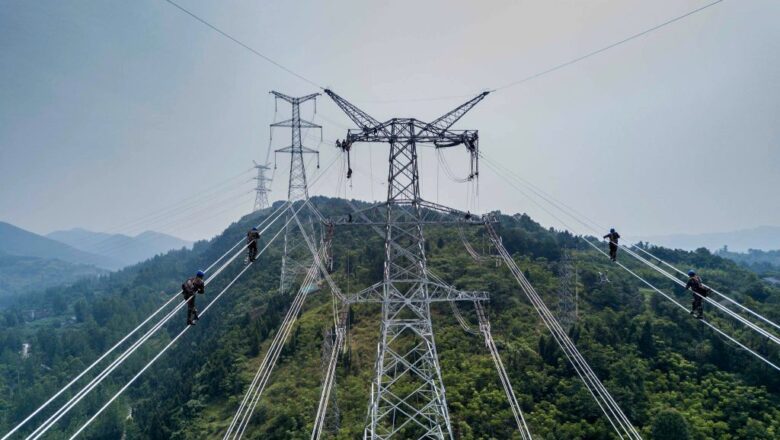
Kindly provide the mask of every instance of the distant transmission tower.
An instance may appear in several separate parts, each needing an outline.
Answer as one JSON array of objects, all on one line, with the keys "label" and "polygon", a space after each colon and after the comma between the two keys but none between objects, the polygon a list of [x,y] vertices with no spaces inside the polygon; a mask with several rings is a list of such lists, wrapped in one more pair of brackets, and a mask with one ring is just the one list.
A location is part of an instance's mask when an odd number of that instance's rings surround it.
[{"label": "distant transmission tower", "polygon": [[576,287],[575,271],[570,254],[564,251],[559,264],[559,286],[558,317],[559,324],[568,331],[576,321],[577,317],[577,308],[575,295]]},{"label": "distant transmission tower", "polygon": [[256,195],[253,211],[255,212],[270,206],[268,194],[270,193],[270,187],[271,179],[267,177],[266,172],[270,170],[269,165],[261,165],[254,161],[254,167],[257,171],[257,175],[254,179],[256,182],[256,189],[255,187]]},{"label": "distant transmission tower", "polygon": [[[292,97],[272,90],[272,93],[277,98],[292,104],[292,118],[283,121],[271,124],[272,129],[276,127],[291,127],[291,146],[275,150],[275,153],[289,153],[291,157],[288,192],[288,201],[293,202],[304,200],[308,200],[308,194],[307,179],[303,154],[316,154],[319,167],[319,152],[315,150],[302,145],[301,128],[313,128],[322,130],[320,126],[300,118],[300,104],[310,100],[314,101],[319,94],[312,94],[301,97]],[[293,256],[296,250],[305,246],[302,242],[300,235],[295,230],[298,226],[293,222],[287,222],[285,230],[281,272],[280,279],[280,292],[286,292],[289,288],[294,277],[307,269],[307,265],[296,262]],[[288,221],[292,214],[289,210],[287,216]],[[308,251],[304,254],[308,256]]]},{"label": "distant transmission tower", "polygon": [[[451,126],[488,94],[483,93],[430,123],[414,119],[394,118],[382,123],[331,91],[324,90],[359,128],[348,131],[345,141],[337,144],[348,154],[354,143],[363,142],[390,143],[387,201],[375,206],[381,213],[385,239],[384,280],[348,298],[348,302],[372,302],[382,304],[382,323],[370,403],[368,425],[364,432],[364,439],[453,439],[453,434],[431,321],[430,304],[435,301],[487,300],[487,293],[459,291],[428,273],[422,224],[437,224],[470,221],[470,215],[423,200],[420,195],[417,148],[418,144],[432,144],[436,149],[464,145],[471,154],[471,177],[477,176],[478,133],[474,130],[450,130]],[[365,216],[363,223],[375,226],[380,223]],[[350,215],[349,220],[336,223],[361,223]],[[438,212],[434,219],[424,212]]]}]

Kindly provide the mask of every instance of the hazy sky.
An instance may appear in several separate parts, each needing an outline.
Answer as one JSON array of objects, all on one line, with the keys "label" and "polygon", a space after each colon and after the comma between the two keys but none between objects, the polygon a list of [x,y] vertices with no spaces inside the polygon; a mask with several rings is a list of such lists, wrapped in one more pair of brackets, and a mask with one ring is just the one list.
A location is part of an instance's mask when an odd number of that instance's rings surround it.
[{"label": "hazy sky", "polygon": [[[191,239],[211,236],[252,208],[250,173],[251,159],[264,159],[275,108],[270,89],[297,96],[318,90],[247,52],[161,0],[117,1],[0,1],[0,219],[40,233],[74,227],[134,233],[149,228]],[[728,0],[698,14],[586,60],[515,87],[492,93],[455,127],[480,129],[480,147],[485,154],[602,224],[618,226],[626,235],[708,232],[780,224],[780,6],[776,0]],[[697,0],[424,1],[283,2],[179,0],[181,4],[290,68],[334,90],[379,119],[409,116],[432,119],[466,99],[410,101],[411,99],[470,94],[509,83],[624,38],[707,3]],[[527,212],[548,226],[560,225],[483,165],[478,201],[468,186],[451,180],[431,150],[425,150],[421,159],[423,197],[462,208]],[[344,184],[342,162],[333,146],[321,144],[323,166],[337,158],[310,193],[379,200],[385,196],[387,145],[356,145],[352,188]],[[348,121],[326,95],[316,107],[304,106],[303,115],[323,125],[326,141],[343,137]],[[287,158],[280,158],[273,187],[275,200],[286,196]],[[467,174],[464,151],[444,153],[455,177]],[[288,144],[289,131],[275,131],[274,148]],[[153,214],[185,199],[189,203],[167,213]],[[317,148],[320,134],[310,132],[306,144]],[[288,118],[289,107],[280,103],[276,119]],[[192,197],[200,193],[203,207],[195,209]]]}]

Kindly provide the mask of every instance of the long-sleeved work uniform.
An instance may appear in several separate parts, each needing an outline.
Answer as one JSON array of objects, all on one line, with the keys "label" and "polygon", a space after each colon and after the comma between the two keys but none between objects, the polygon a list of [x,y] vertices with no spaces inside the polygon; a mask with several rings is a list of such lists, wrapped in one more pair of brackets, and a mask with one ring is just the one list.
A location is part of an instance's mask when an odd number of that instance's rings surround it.
[{"label": "long-sleeved work uniform", "polygon": [[254,261],[257,255],[258,249],[258,241],[260,237],[260,233],[258,231],[250,230],[247,234],[247,240],[248,258],[250,262]]},{"label": "long-sleeved work uniform", "polygon": [[205,284],[202,278],[196,277],[191,277],[182,284],[182,294],[187,302],[188,309],[187,320],[187,325],[192,325],[196,319],[198,321],[198,313],[195,304],[195,294],[198,293],[203,294],[205,291]]},{"label": "long-sleeved work uniform", "polygon": [[618,248],[618,242],[620,235],[616,232],[610,232],[602,238],[609,238],[609,251],[611,261],[616,261],[616,256]]},{"label": "long-sleeved work uniform", "polygon": [[710,289],[704,286],[702,280],[698,275],[690,277],[685,288],[686,290],[691,289],[693,293],[692,304],[692,308],[691,313],[698,318],[703,318],[703,298],[708,296],[710,292]]}]

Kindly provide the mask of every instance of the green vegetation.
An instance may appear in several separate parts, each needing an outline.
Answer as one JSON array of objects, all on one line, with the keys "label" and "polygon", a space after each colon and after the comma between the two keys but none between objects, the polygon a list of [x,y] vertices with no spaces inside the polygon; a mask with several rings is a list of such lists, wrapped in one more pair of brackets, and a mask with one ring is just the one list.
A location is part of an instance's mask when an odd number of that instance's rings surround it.
[{"label": "green vegetation", "polygon": [[30,291],[72,283],[80,279],[107,274],[109,271],[92,266],[67,262],[61,260],[22,256],[8,255],[0,253],[0,305],[10,301],[9,295],[18,295]]},{"label": "green vegetation", "polygon": [[[589,248],[579,237],[540,227],[526,215],[500,217],[503,242],[552,310],[557,305],[558,265],[563,249],[568,249],[578,270],[579,318],[569,334],[625,412],[646,439],[767,439],[780,437],[780,374],[729,344]],[[239,239],[260,217],[249,215],[210,242],[197,242],[193,249],[173,252],[111,275],[28,296],[0,315],[0,433],[8,430],[163,302],[195,268],[206,266]],[[89,429],[85,438],[170,439],[216,438],[229,423],[293,297],[278,294],[279,250],[273,246],[206,316]],[[485,290],[492,295],[488,310],[497,344],[535,439],[613,439],[614,433],[505,268],[469,259],[455,233],[445,228],[426,229],[430,267],[458,288]],[[322,335],[332,324],[329,291],[310,295],[248,429],[248,438],[308,439],[319,395]],[[456,437],[464,439],[519,438],[491,359],[480,337],[464,333],[445,304],[433,308],[436,339]],[[339,364],[336,390],[341,430],[328,438],[353,439],[363,435],[378,329],[379,307],[361,304],[350,309],[349,338]],[[679,266],[697,268],[708,283],[780,322],[780,291],[735,263],[704,251],[686,252],[658,248],[651,251]],[[334,242],[334,278],[344,290],[355,291],[380,279],[382,268],[382,239],[368,227],[339,227]],[[67,437],[184,325],[183,313],[57,425],[56,439]],[[780,360],[777,348],[706,310],[707,316],[771,359]],[[619,258],[652,282],[688,303],[688,297],[665,280],[619,254]],[[42,321],[22,323],[21,309],[48,303],[59,313]],[[203,305],[241,268],[237,262],[198,299]],[[318,198],[315,202],[327,216],[349,211],[343,200]],[[469,233],[476,248],[482,249],[485,238],[477,228]],[[466,319],[476,324],[472,305],[460,307]],[[30,357],[23,359],[19,352],[23,343],[31,343]],[[610,283],[602,283],[599,272],[608,274]]]},{"label": "green vegetation", "polygon": [[729,251],[726,246],[716,252],[716,255],[732,260],[743,265],[753,271],[763,276],[772,277],[776,279],[780,279],[780,250],[769,251],[765,251],[754,249],[749,249],[747,253],[742,253]]}]

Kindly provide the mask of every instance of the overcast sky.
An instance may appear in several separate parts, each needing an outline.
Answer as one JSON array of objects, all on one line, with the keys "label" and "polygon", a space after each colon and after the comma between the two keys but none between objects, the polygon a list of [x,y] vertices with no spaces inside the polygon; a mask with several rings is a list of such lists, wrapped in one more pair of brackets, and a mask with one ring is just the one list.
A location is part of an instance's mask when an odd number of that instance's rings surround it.
[{"label": "overcast sky", "polygon": [[[289,107],[280,103],[276,115],[270,89],[299,96],[319,90],[248,52],[161,0],[117,1],[0,1],[0,219],[39,233],[74,227],[132,233],[151,228],[190,239],[211,237],[252,207],[251,161],[265,159],[271,122],[289,117]],[[455,127],[480,130],[480,149],[488,156],[603,225],[615,225],[627,236],[720,231],[780,223],[780,3],[775,0],[730,0],[574,65],[490,95]],[[467,99],[426,99],[467,95],[510,83],[614,42],[707,3],[699,0],[498,1],[284,2],[178,0],[181,4],[291,69],[340,94],[380,120],[395,116],[432,119]],[[333,164],[311,188],[311,193],[380,200],[386,193],[387,145],[359,145],[354,148],[352,185],[344,184],[342,159],[328,141],[343,137],[348,121],[327,96],[321,96],[316,109],[305,105],[302,114],[323,125],[325,142],[319,145],[319,133],[307,133],[307,146],[322,149],[321,165]],[[444,152],[450,173],[428,149],[421,156],[422,190],[426,199],[478,211],[527,212],[549,227],[561,225],[482,164],[478,199],[473,189],[450,178],[468,174],[463,150]],[[289,158],[280,158],[273,185],[273,199],[285,198]],[[273,149],[289,144],[289,131],[274,132]],[[199,193],[201,209],[192,206]],[[177,202],[178,209],[159,212]]]}]

